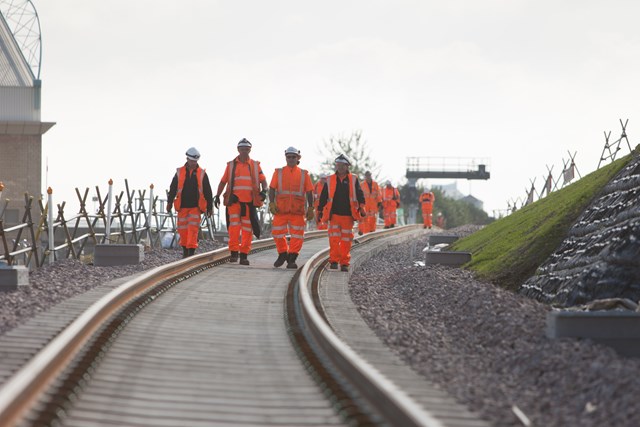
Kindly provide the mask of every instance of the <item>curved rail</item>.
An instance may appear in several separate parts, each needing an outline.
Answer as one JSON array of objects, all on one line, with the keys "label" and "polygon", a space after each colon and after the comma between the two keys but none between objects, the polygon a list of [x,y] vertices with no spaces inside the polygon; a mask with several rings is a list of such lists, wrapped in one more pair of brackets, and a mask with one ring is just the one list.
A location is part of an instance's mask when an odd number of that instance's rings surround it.
[{"label": "curved rail", "polygon": [[[8,381],[0,391],[0,425],[17,425],[38,402],[41,397],[67,368],[81,354],[87,351],[82,349],[115,327],[127,322],[121,317],[128,317],[167,288],[200,271],[228,261],[229,251],[225,248],[191,257],[148,271],[116,288],[93,304]],[[295,275],[293,281],[297,303],[295,316],[303,325],[303,333],[309,342],[308,346],[322,353],[318,358],[323,363],[328,363],[333,366],[328,370],[349,381],[348,389],[357,389],[358,398],[351,400],[367,400],[366,409],[353,409],[354,412],[363,413],[375,422],[381,418],[392,425],[436,427],[442,425],[372,366],[361,358],[336,336],[316,308],[309,292],[309,283],[326,263],[328,248],[314,255]],[[373,239],[405,232],[408,227],[400,227],[395,229],[380,231],[356,238],[356,243],[365,243]],[[254,242],[254,252],[275,247],[272,238]],[[326,231],[306,233],[305,238],[326,237]],[[354,394],[346,391],[347,399]],[[373,413],[365,413],[373,408]],[[340,379],[334,383],[344,382]]]},{"label": "curved rail", "polygon": [[[324,359],[330,361],[334,368],[326,370],[330,372],[338,369],[337,375],[348,379],[349,384],[356,387],[359,395],[367,399],[370,407],[374,408],[380,416],[393,425],[432,427],[439,427],[443,424],[427,412],[411,398],[337,337],[314,304],[314,299],[310,292],[311,282],[318,269],[323,269],[327,262],[329,249],[326,249],[315,254],[301,269],[296,292],[299,307],[297,311],[298,321],[304,325],[303,330],[308,340],[312,340],[324,353]],[[376,238],[400,233],[406,231],[406,227],[374,232],[358,238],[360,243],[364,243]]]}]

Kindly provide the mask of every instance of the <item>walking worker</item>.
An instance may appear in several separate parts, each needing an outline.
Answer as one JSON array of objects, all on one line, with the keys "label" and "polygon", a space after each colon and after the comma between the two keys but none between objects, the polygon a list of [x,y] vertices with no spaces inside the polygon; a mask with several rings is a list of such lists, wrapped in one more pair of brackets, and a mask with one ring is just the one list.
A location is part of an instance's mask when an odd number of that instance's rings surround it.
[{"label": "walking worker", "polygon": [[434,193],[429,190],[425,188],[424,192],[420,195],[419,200],[421,206],[423,221],[423,228],[432,228],[432,220],[433,204],[435,200]]},{"label": "walking worker", "polygon": [[[314,207],[316,212],[319,212],[318,207],[320,197],[322,190],[326,183],[328,175],[324,173],[319,174],[319,179],[314,186],[313,194],[314,196]],[[328,227],[327,223],[319,220],[320,219],[316,218],[316,225],[318,230],[326,230]]]},{"label": "walking worker", "polygon": [[392,228],[395,226],[397,219],[396,209],[400,206],[400,196],[397,188],[393,187],[390,181],[387,180],[384,187],[382,191],[382,202],[384,221],[384,229]]},{"label": "walking worker", "polygon": [[253,144],[244,138],[237,143],[238,157],[228,162],[223,176],[220,181],[214,201],[214,205],[218,208],[220,204],[220,195],[224,188],[223,202],[226,207],[226,215],[229,238],[230,262],[237,262],[239,257],[240,265],[249,265],[248,255],[251,250],[252,232],[258,239],[260,235],[260,226],[257,215],[257,208],[261,206],[266,198],[267,183],[259,162],[251,159],[249,155]]},{"label": "walking worker", "polygon": [[[278,253],[278,258],[274,263],[274,267],[280,267],[287,261],[287,268],[298,268],[296,261],[303,244],[305,225],[305,218],[311,221],[314,217],[313,194],[313,185],[308,171],[298,167],[301,156],[300,151],[293,147],[285,149],[286,167],[275,169],[269,187],[269,210],[273,214],[272,227],[272,233]],[[286,237],[288,231],[290,235],[290,242],[288,245]]]},{"label": "walking worker", "polygon": [[359,235],[375,231],[378,212],[382,201],[379,185],[372,178],[371,171],[365,171],[365,180],[361,185],[365,199],[365,207],[366,217],[359,222]]},{"label": "walking worker", "polygon": [[209,218],[212,214],[213,201],[211,186],[205,169],[200,168],[198,161],[201,155],[196,148],[192,147],[186,151],[186,164],[178,168],[171,182],[167,203],[167,212],[171,213],[173,205],[177,213],[177,228],[180,238],[180,244],[183,249],[183,258],[194,255],[195,251],[198,247],[198,235],[200,230],[201,214],[205,213]]},{"label": "walking worker", "polygon": [[360,220],[366,213],[364,209],[365,199],[358,178],[349,172],[350,160],[342,154],[335,159],[336,173],[329,176],[327,184],[323,188],[320,198],[318,209],[318,218],[327,220],[330,249],[329,260],[331,269],[337,269],[339,263],[342,271],[348,271],[351,257],[350,253],[353,239],[353,229],[354,221]]}]

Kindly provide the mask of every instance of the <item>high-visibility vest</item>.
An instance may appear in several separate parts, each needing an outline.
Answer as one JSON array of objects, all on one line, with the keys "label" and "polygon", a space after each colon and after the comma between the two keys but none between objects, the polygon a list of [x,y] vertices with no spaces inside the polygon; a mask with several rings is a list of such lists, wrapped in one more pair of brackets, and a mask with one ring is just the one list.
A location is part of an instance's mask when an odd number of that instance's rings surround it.
[{"label": "high-visibility vest", "polygon": [[317,208],[321,194],[325,184],[325,180],[320,179],[314,186],[313,194],[314,198],[314,206]]},{"label": "high-visibility vest", "polygon": [[[186,178],[186,174],[187,170],[186,166],[181,166],[183,167],[177,168],[178,182],[177,188],[177,192],[176,196],[174,200],[174,207],[177,212],[181,207],[181,198],[184,185]],[[203,178],[206,170],[199,167],[196,170],[197,175],[198,189],[198,208],[203,212],[207,212],[207,203],[203,191]]]},{"label": "high-visibility vest", "polygon": [[308,172],[296,166],[292,170],[292,174],[283,174],[283,168],[278,168],[273,172],[277,175],[276,202],[278,209],[278,213],[287,214],[294,214],[305,215],[305,193],[304,188]]},{"label": "high-visibility vest", "polygon": [[[250,175],[238,175],[235,166],[235,159],[227,163],[229,181],[223,197],[225,207],[229,205],[229,197],[235,192],[242,194],[242,192],[247,192],[251,199],[254,206],[259,207],[263,203],[260,197],[260,180],[259,176],[260,164],[257,160],[249,160]],[[238,196],[239,198],[244,199],[245,197]]]},{"label": "high-visibility vest", "polygon": [[[359,212],[359,203],[356,196],[355,179],[351,173],[347,173],[347,177],[349,181],[349,199],[350,209],[352,216],[355,220],[359,220],[362,218]],[[337,185],[337,175],[334,174],[328,177],[328,199],[323,211],[323,220],[325,221],[330,220],[331,209]]]},{"label": "high-visibility vest", "polygon": [[433,193],[431,192],[426,192],[421,195],[419,200],[422,204],[422,209],[423,211],[432,209],[433,202],[435,201],[435,197]]},{"label": "high-visibility vest", "polygon": [[382,191],[382,200],[384,204],[388,207],[392,204],[389,202],[394,201],[397,207],[399,205],[400,199],[399,194],[397,189],[393,187],[389,188],[385,186]]},{"label": "high-visibility vest", "polygon": [[369,190],[369,186],[366,180],[361,183],[361,187],[363,191],[365,199],[365,205],[368,210],[373,210],[377,209],[378,202],[382,201],[381,200],[380,190],[378,184],[372,180],[371,185],[371,190]]}]

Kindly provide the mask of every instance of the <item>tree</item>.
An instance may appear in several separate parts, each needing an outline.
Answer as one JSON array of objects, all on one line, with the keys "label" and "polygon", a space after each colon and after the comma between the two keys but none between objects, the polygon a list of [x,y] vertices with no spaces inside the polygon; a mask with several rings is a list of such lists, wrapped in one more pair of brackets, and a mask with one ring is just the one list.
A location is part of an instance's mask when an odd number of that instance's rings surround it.
[{"label": "tree", "polygon": [[347,137],[342,136],[338,137],[331,136],[329,140],[324,142],[324,150],[319,150],[323,156],[327,156],[321,164],[322,171],[326,173],[333,173],[335,170],[335,159],[341,154],[345,155],[351,160],[350,172],[362,179],[366,170],[371,171],[373,179],[377,181],[381,167],[370,157],[370,150],[367,145],[367,142],[362,139],[362,131],[354,131]]}]

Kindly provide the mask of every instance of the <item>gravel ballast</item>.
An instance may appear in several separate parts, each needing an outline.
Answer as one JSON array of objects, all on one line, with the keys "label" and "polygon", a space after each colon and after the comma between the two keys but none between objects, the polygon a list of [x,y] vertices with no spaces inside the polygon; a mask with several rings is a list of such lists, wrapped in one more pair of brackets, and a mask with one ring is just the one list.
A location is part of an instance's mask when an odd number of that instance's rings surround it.
[{"label": "gravel ballast", "polygon": [[[363,264],[351,276],[350,293],[362,316],[377,335],[414,369],[496,426],[523,426],[529,421],[532,426],[632,426],[639,424],[640,412],[636,399],[640,392],[640,382],[635,377],[640,367],[640,360],[620,357],[611,349],[586,340],[552,340],[545,337],[545,316],[551,307],[475,279],[467,270],[441,266],[419,265],[425,259],[422,250],[427,244],[426,236],[391,247]],[[75,260],[59,261],[30,273],[30,286],[14,292],[0,293],[0,335],[56,304],[108,281],[133,274],[180,259],[182,251],[163,249],[146,252],[142,264],[113,267],[94,267]],[[212,250],[222,246],[219,242],[201,242],[201,251]],[[447,231],[463,235],[477,229],[470,226]]]}]

